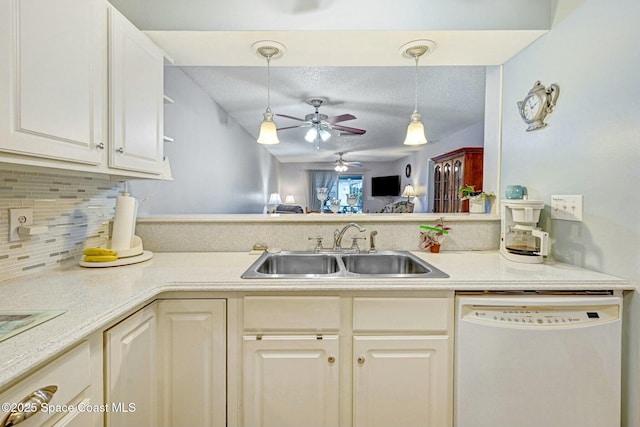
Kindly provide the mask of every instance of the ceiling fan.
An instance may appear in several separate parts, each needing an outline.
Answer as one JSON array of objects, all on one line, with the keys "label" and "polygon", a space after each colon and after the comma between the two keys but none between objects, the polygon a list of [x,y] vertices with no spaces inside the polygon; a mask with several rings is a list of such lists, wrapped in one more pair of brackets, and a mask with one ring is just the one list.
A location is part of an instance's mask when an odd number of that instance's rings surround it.
[{"label": "ceiling fan", "polygon": [[349,161],[345,161],[342,156],[346,153],[340,152],[336,154],[340,155],[338,160],[336,160],[334,169],[338,172],[344,172],[348,170],[348,166],[358,167],[362,167],[362,163],[361,162]]},{"label": "ceiling fan", "polygon": [[336,123],[357,119],[352,114],[343,114],[338,116],[330,117],[324,114],[319,113],[319,107],[326,102],[325,98],[314,97],[304,101],[315,108],[315,113],[305,115],[304,119],[299,118],[283,114],[276,114],[276,116],[283,117],[302,122],[302,124],[295,126],[291,126],[279,128],[276,130],[283,130],[304,127],[310,128],[305,135],[305,139],[309,142],[315,142],[318,149],[320,141],[325,141],[331,137],[330,129],[336,130],[342,133],[357,135],[363,135],[366,130],[341,125]]}]

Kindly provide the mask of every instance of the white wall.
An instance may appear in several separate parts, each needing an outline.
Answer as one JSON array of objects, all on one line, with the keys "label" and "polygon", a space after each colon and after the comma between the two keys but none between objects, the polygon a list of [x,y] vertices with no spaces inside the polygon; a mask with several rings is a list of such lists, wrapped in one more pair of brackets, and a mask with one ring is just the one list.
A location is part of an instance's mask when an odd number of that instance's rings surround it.
[{"label": "white wall", "polygon": [[[640,52],[640,2],[636,0],[586,0],[574,12],[554,26],[550,32],[507,63],[504,68],[502,176],[502,193],[506,184],[517,183],[528,186],[530,197],[543,200],[548,204],[552,194],[584,194],[584,219],[582,223],[550,220],[548,206],[543,216],[543,225],[551,234],[553,241],[553,257],[569,263],[630,279],[637,286],[640,282],[640,199],[634,196],[640,179]],[[638,401],[640,348],[638,328],[640,311],[637,294],[627,298],[624,387],[624,426],[639,426]],[[557,83],[561,87],[557,108],[548,120],[549,127],[535,132],[525,132],[526,126],[518,115],[516,101],[522,100],[537,79],[546,84]]]},{"label": "white wall", "polygon": [[[262,213],[269,194],[278,188],[278,162],[264,147],[260,145],[188,77],[177,67],[165,67],[165,93],[176,102],[165,106],[165,133],[176,141],[165,143],[165,156],[170,159],[174,180],[162,182],[131,181],[129,187],[132,194],[141,201],[138,215],[179,214],[253,213]],[[261,117],[256,117],[256,127],[260,124]]]},{"label": "white wall", "polygon": [[[492,193],[500,197],[500,189],[501,147],[502,92],[503,66],[487,66],[486,71],[485,104],[484,137],[483,192]],[[493,213],[498,213],[499,209],[494,198],[492,209]]]}]

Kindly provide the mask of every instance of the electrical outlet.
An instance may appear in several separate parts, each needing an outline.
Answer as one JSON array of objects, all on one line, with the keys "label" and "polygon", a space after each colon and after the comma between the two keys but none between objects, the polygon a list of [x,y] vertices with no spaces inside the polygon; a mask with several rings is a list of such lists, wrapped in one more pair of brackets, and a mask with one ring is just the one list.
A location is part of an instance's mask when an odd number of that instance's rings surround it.
[{"label": "electrical outlet", "polygon": [[582,221],[583,217],[583,195],[551,195],[551,218],[555,219],[573,221]]},{"label": "electrical outlet", "polygon": [[33,208],[9,208],[9,242],[16,241],[24,239],[19,235],[18,230],[19,227],[25,225],[33,225]]}]

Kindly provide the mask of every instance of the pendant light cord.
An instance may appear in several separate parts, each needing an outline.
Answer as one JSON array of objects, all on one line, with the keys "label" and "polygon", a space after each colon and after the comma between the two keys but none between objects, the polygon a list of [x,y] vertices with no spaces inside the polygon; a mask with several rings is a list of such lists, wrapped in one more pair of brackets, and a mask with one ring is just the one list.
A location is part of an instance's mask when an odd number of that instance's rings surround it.
[{"label": "pendant light cord", "polygon": [[270,65],[271,55],[267,56],[266,55],[267,63],[267,95],[267,110],[270,111]]},{"label": "pendant light cord", "polygon": [[418,55],[414,55],[415,61],[415,100],[414,113],[418,113],[418,65],[419,57]]}]

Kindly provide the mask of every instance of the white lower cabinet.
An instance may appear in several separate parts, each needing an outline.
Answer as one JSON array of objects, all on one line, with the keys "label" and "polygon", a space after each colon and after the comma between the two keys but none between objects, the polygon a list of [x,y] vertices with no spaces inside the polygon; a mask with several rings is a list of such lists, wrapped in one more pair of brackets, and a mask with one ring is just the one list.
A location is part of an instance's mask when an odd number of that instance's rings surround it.
[{"label": "white lower cabinet", "polygon": [[449,333],[453,327],[453,298],[435,298],[355,297],[353,303],[353,382],[353,427],[383,427],[387,426],[402,427],[439,427],[452,425],[452,366],[453,348]]},{"label": "white lower cabinet", "polygon": [[448,398],[448,337],[416,336],[400,336],[394,337],[376,336],[374,337],[354,337],[354,368],[353,425],[357,427],[412,427],[416,426],[437,427],[449,425],[447,412]]},{"label": "white lower cabinet", "polygon": [[378,427],[446,427],[452,425],[452,343],[449,333],[453,326],[453,298],[339,297],[244,297],[243,369],[243,427],[331,426]]},{"label": "white lower cabinet", "polygon": [[243,339],[244,367],[243,373],[244,383],[244,427],[334,427],[338,425],[339,385],[338,336],[324,336],[320,339],[314,335],[307,336],[248,336]]},{"label": "white lower cabinet", "polygon": [[[42,426],[47,427],[98,427],[102,425],[102,383],[101,379],[102,353],[101,337],[95,336],[83,342],[50,362],[4,392],[0,393],[0,401],[3,405],[0,414],[3,426],[19,425],[26,427]],[[45,402],[40,410],[35,410],[39,402]]]},{"label": "white lower cabinet", "polygon": [[105,372],[106,403],[111,410],[106,414],[106,425],[110,427],[121,427],[125,426],[148,427],[164,426],[169,427],[191,426],[206,427],[224,427],[226,423],[226,301],[222,299],[199,299],[159,300],[136,312],[105,332],[106,349]]},{"label": "white lower cabinet", "polygon": [[208,427],[222,427],[226,425],[226,311],[225,300],[201,299],[203,300],[160,300],[158,304],[159,418],[158,425],[169,427],[189,426]]},{"label": "white lower cabinet", "polygon": [[105,397],[107,406],[114,409],[106,413],[106,427],[133,427],[158,426],[157,398],[158,394],[157,343],[157,309],[156,304],[152,304],[135,313],[105,332],[106,355],[105,360]]}]

